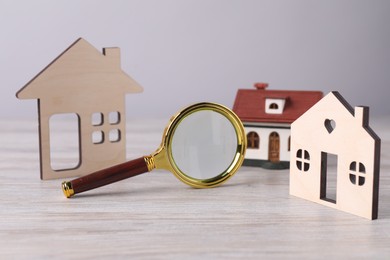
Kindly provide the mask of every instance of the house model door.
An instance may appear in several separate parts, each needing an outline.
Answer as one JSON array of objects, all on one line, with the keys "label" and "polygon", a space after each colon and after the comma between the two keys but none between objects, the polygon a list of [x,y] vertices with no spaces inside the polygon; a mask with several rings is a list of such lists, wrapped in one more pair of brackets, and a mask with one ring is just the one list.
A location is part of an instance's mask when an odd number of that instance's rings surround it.
[{"label": "house model door", "polygon": [[275,163],[280,161],[280,141],[278,133],[274,132],[272,132],[269,137],[269,161]]}]

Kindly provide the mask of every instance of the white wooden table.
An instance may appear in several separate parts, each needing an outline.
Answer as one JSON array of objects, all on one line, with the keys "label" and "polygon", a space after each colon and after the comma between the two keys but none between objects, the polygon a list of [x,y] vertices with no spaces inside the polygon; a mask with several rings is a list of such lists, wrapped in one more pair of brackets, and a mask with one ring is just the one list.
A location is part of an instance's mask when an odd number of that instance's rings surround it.
[{"label": "white wooden table", "polygon": [[[156,171],[85,193],[70,199],[64,197],[60,188],[61,180],[43,181],[39,180],[39,165],[37,121],[0,121],[0,259],[96,258],[101,259],[123,258],[130,259],[249,259],[265,257],[270,258],[326,258],[331,259],[344,257],[375,258],[390,259],[390,118],[374,119],[371,124],[382,139],[379,220],[371,221],[291,196],[288,192],[288,170],[271,171],[258,168],[242,167],[236,175],[223,186],[212,189],[193,189],[183,184],[168,172]],[[128,159],[152,153],[158,145],[167,120],[128,120]]]}]

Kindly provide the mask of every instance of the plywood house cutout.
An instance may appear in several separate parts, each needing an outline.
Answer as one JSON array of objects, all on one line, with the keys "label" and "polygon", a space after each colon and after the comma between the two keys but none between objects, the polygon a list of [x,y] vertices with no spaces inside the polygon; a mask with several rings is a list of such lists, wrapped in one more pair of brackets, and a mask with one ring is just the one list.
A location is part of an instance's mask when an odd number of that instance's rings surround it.
[{"label": "plywood house cutout", "polygon": [[319,91],[302,91],[280,90],[267,90],[268,83],[255,83],[255,89],[239,89],[236,96],[233,111],[239,116],[243,123],[247,136],[248,146],[243,165],[250,166],[258,166],[271,169],[284,169],[289,167],[290,153],[290,125],[294,121],[318,101],[322,98],[323,94]]},{"label": "plywood house cutout", "polygon": [[[104,48],[102,53],[81,37],[71,45],[27,84],[16,94],[19,99],[38,99],[40,153],[41,179],[49,179],[79,176],[125,161],[126,134],[125,129],[125,93],[131,93],[142,92],[142,87],[123,71],[120,64],[120,48]],[[57,168],[53,166],[50,149],[54,138],[50,130],[50,124],[57,116],[67,116],[76,120],[71,121],[76,127],[78,135],[76,163],[69,168]]]},{"label": "plywood house cutout", "polygon": [[351,107],[338,92],[331,92],[321,100],[292,124],[290,183],[290,194],[299,197],[324,205],[370,219],[377,219],[378,210],[379,169],[380,151],[380,139],[368,125],[368,107]]}]

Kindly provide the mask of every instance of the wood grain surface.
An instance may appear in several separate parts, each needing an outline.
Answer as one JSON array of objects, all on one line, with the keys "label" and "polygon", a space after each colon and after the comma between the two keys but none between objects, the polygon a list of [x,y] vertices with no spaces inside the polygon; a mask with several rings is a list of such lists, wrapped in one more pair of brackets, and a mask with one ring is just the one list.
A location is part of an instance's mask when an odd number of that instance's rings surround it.
[{"label": "wood grain surface", "polygon": [[[222,186],[210,189],[193,189],[183,184],[170,173],[158,170],[78,195],[71,199],[65,199],[60,187],[62,180],[40,181],[39,174],[38,127],[36,121],[0,121],[0,259],[93,259],[218,259],[307,258],[332,259],[351,258],[388,259],[390,254],[390,118],[372,119],[370,124],[382,139],[382,147],[379,206],[379,218],[372,221],[288,195],[289,170],[272,171],[243,166],[234,177]],[[165,124],[169,120],[129,120],[127,127],[127,160],[151,153],[158,147]]]}]

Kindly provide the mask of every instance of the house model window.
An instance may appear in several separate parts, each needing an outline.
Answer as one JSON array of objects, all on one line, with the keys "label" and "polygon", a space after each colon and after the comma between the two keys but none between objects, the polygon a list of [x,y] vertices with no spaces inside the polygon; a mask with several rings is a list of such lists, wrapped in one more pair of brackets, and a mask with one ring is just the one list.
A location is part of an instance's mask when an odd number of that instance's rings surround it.
[{"label": "house model window", "polygon": [[98,126],[102,125],[104,121],[103,120],[103,114],[101,113],[93,113],[91,118],[91,122],[93,126]]},{"label": "house model window", "polygon": [[301,171],[308,171],[310,167],[310,156],[309,152],[305,150],[300,149],[297,151],[296,158],[297,156],[296,162],[297,168]]},{"label": "house model window", "polygon": [[286,99],[282,98],[266,98],[265,103],[265,112],[268,114],[282,114],[284,109]]},{"label": "house model window", "polygon": [[121,131],[118,129],[113,129],[109,131],[109,141],[112,142],[119,142],[121,139]]},{"label": "house model window", "polygon": [[92,134],[92,142],[95,144],[100,144],[104,143],[105,138],[104,136],[104,132],[102,131],[93,131]]},{"label": "house model window", "polygon": [[[352,184],[360,186],[363,186],[365,182],[365,174],[366,172],[365,167],[362,163],[358,163],[354,161],[350,165],[350,172],[349,177]],[[357,170],[357,165],[359,166]]]},{"label": "house model window", "polygon": [[119,124],[120,122],[120,113],[117,111],[113,112],[110,112],[109,115],[109,123],[112,125]]},{"label": "house model window", "polygon": [[[92,114],[91,121],[95,129],[92,133],[92,143],[95,144],[102,144],[107,140],[112,143],[121,141],[121,133],[120,129],[116,128],[110,129],[106,134],[103,128],[106,124],[111,126],[118,125],[120,122],[120,114],[117,110],[112,112],[107,113],[107,119],[105,119],[105,115],[103,113],[97,112]],[[108,138],[105,137],[107,136]]]},{"label": "house model window", "polygon": [[255,132],[252,131],[247,134],[248,148],[249,149],[257,149],[259,148],[259,144],[260,140],[259,135]]}]

